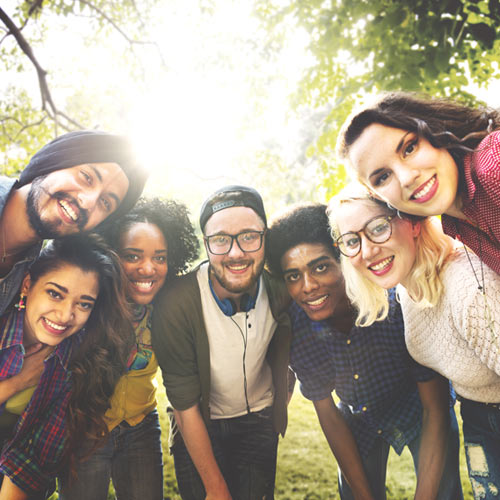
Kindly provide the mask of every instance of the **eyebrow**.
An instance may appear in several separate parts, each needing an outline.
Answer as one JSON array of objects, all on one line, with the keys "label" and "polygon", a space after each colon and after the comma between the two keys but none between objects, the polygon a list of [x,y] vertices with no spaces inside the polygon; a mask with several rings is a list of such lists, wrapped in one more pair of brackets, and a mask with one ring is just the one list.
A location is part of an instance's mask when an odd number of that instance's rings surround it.
[{"label": "eyebrow", "polygon": [[[50,285],[51,285],[55,287],[64,293],[68,294],[68,290],[67,288],[63,286],[58,284],[59,283],[51,282],[50,281],[45,284]],[[87,300],[94,302],[96,301],[96,298],[88,295],[82,295],[81,298]]]},{"label": "eyebrow", "polygon": [[[144,250],[142,249],[131,247],[126,247],[121,250],[121,252],[131,251],[139,253],[144,253]],[[167,249],[158,249],[154,251],[156,252],[154,253],[167,253]]]},{"label": "eyebrow", "polygon": [[[102,176],[98,169],[92,164],[88,164],[89,168],[91,168],[101,184],[102,184],[103,181]],[[117,206],[121,203],[122,200],[115,193],[111,191],[107,191],[108,196],[109,196],[114,199]]]},{"label": "eyebrow", "polygon": [[[307,263],[307,267],[313,267],[320,262],[331,259],[329,258],[331,257],[327,255],[323,255]],[[299,272],[299,268],[289,268],[284,270],[281,272],[284,274],[295,272]]]},{"label": "eyebrow", "polygon": [[[407,136],[413,132],[409,131],[403,135],[403,136],[399,142],[395,150],[396,153],[399,153],[404,143]],[[370,179],[375,176],[376,176],[381,172],[385,170],[385,167],[381,167],[372,172],[369,176],[369,180]]]}]

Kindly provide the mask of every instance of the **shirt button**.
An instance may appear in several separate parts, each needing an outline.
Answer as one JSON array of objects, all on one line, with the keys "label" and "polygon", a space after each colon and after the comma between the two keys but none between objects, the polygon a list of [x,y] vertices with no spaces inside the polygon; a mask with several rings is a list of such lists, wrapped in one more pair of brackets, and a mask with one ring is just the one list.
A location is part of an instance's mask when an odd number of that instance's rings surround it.
[{"label": "shirt button", "polygon": [[350,338],[349,340],[348,338],[346,342],[347,344],[348,346],[351,342]]},{"label": "shirt button", "polygon": [[362,409],[363,412],[366,412],[367,411],[367,407],[365,406],[363,406]]},{"label": "shirt button", "polygon": [[359,379],[359,375],[358,374],[354,374],[354,378],[355,380]]},{"label": "shirt button", "polygon": [[378,429],[377,432],[379,435],[382,434],[383,430],[382,432],[382,429]]}]

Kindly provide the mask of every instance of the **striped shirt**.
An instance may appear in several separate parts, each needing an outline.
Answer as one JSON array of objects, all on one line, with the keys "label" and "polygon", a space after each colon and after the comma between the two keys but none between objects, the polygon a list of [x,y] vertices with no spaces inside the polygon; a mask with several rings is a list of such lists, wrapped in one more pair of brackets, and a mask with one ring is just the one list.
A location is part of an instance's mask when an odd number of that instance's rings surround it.
[{"label": "striped shirt", "polygon": [[[45,490],[56,475],[59,469],[66,436],[66,411],[70,396],[71,384],[68,366],[72,352],[80,344],[84,330],[62,341],[47,358],[41,378],[29,403],[18,419],[11,436],[4,444],[0,460],[0,473],[8,477],[23,491],[32,493]],[[4,380],[20,372],[24,358],[24,348],[22,344],[24,311],[13,311],[3,315],[0,319],[0,380]],[[0,413],[4,412],[4,404],[0,408]]]},{"label": "striped shirt", "polygon": [[390,311],[386,320],[375,323],[368,327],[353,327],[348,335],[336,330],[325,321],[319,322],[311,321],[300,307],[294,301],[288,310],[292,321],[293,335],[290,354],[290,364],[299,381],[302,394],[309,400],[318,401],[329,397],[334,390],[340,399],[339,408],[352,431],[362,456],[367,456],[378,436],[382,437],[400,454],[405,446],[420,434],[422,409],[416,383],[430,380],[436,376],[435,372],[416,363],[406,349],[401,309],[395,298],[395,291],[390,290]]}]

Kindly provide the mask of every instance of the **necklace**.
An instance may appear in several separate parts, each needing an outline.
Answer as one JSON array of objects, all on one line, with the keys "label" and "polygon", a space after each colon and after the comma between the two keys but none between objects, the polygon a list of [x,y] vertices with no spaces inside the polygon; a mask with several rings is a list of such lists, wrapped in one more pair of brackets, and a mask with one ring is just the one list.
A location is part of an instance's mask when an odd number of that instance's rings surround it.
[{"label": "necklace", "polygon": [[[489,329],[495,339],[497,336],[493,329],[494,323],[493,318],[487,299],[485,286],[484,271],[482,255],[482,250],[481,237],[479,233],[479,229],[477,227],[473,226],[476,232],[479,252],[480,272],[481,281],[479,280],[470,255],[467,246],[462,242],[463,247],[476,281],[478,285],[478,289],[483,297],[484,301],[484,320],[488,330]],[[460,241],[461,241],[461,236],[456,219],[454,220],[455,228]]]}]

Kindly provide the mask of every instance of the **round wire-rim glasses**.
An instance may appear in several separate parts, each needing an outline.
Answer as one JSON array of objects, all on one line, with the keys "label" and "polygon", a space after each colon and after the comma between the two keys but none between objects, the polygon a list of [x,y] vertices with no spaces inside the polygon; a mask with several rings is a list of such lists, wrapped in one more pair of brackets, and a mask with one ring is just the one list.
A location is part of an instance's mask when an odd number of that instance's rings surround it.
[{"label": "round wire-rim glasses", "polygon": [[243,252],[248,253],[256,252],[261,249],[265,231],[245,231],[235,235],[223,234],[217,234],[204,237],[210,252],[215,255],[224,255],[230,252],[233,246],[235,240],[238,246]]},{"label": "round wire-rim glasses", "polygon": [[347,232],[341,235],[336,239],[334,244],[345,257],[353,257],[359,254],[362,242],[360,233],[363,233],[369,241],[378,244],[383,243],[389,240],[392,234],[392,220],[396,217],[393,215],[389,216],[377,216],[367,221],[361,230],[357,232]]}]

